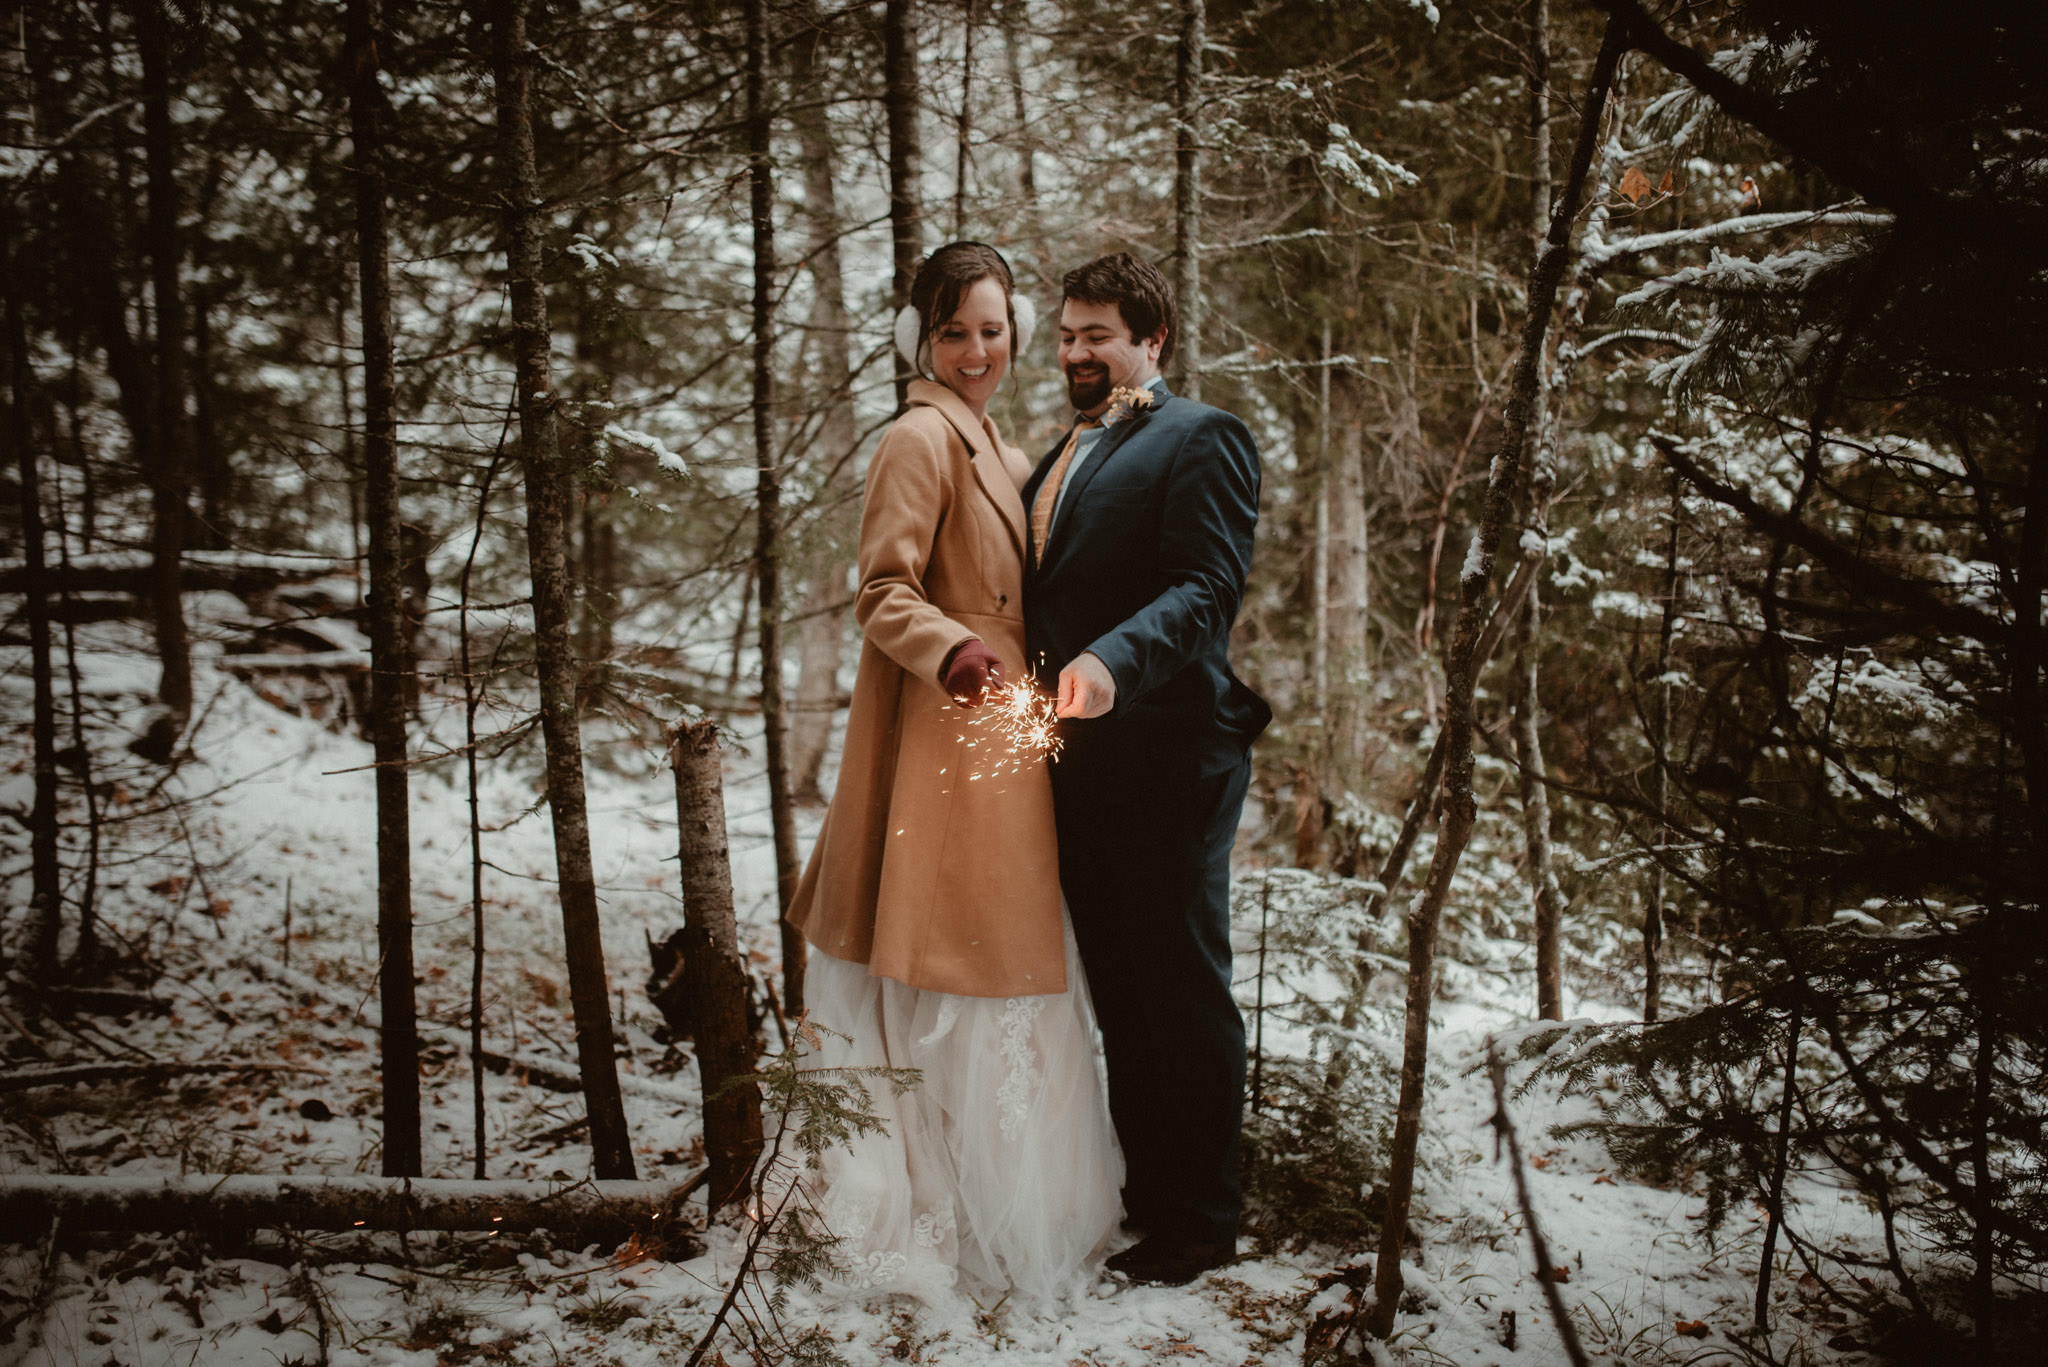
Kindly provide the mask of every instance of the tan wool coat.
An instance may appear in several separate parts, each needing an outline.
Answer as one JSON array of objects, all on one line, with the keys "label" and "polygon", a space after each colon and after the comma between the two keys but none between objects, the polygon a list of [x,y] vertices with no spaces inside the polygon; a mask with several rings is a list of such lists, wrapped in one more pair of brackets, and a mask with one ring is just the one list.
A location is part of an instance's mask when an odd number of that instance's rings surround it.
[{"label": "tan wool coat", "polygon": [[821,951],[915,987],[980,998],[1055,993],[1067,987],[1050,776],[1042,759],[1020,764],[1004,752],[981,710],[960,708],[945,694],[939,672],[951,649],[969,638],[981,639],[1002,661],[1006,682],[1025,678],[1022,578],[1027,519],[1018,493],[1030,470],[1024,458],[945,386],[922,380],[910,383],[907,409],[884,435],[869,465],[862,516],[855,614],[864,634],[837,789],[787,918]]}]

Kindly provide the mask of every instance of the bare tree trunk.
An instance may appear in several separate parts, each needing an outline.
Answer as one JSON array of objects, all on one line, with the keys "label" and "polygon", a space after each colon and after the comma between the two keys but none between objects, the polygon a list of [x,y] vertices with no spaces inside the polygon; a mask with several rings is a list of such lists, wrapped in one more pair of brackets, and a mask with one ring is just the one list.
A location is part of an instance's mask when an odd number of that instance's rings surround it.
[{"label": "bare tree trunk", "polygon": [[577,707],[577,665],[572,646],[572,598],[567,567],[568,489],[561,462],[551,378],[548,308],[541,277],[542,251],[538,177],[534,155],[530,63],[523,0],[495,0],[492,53],[507,200],[506,225],[517,390],[543,738],[578,1059],[588,1111],[596,1177],[626,1180],[635,1170],[619,1085],[590,845]]},{"label": "bare tree trunk", "polygon": [[355,174],[361,328],[365,381],[364,450],[369,571],[368,611],[372,654],[368,727],[375,757],[381,1029],[380,1054],[384,1136],[382,1168],[386,1176],[421,1176],[421,1118],[411,905],[406,679],[413,669],[400,574],[401,518],[384,158],[384,114],[380,75],[384,32],[382,0],[348,0],[347,17],[349,103]]},{"label": "bare tree trunk", "polygon": [[[1552,864],[1551,824],[1541,738],[1540,643],[1541,608],[1540,577],[1532,581],[1517,621],[1513,734],[1518,763],[1518,785],[1526,851],[1525,866],[1533,907],[1538,1017],[1561,1021],[1563,1012],[1560,935],[1563,902]],[[1539,252],[1548,226],[1551,185],[1547,85],[1550,57],[1548,0],[1532,0],[1529,31],[1531,167],[1531,242]],[[1555,444],[1551,437],[1551,394],[1548,362],[1539,356],[1535,396],[1538,430],[1526,496],[1527,533],[1547,541],[1547,509],[1555,482]]]},{"label": "bare tree trunk", "polygon": [[961,96],[956,125],[956,151],[952,227],[952,236],[957,240],[965,237],[966,188],[969,172],[972,123],[972,96],[977,83],[974,68],[974,56],[976,29],[976,0],[965,0]]},{"label": "bare tree trunk", "polygon": [[782,475],[775,446],[773,373],[775,258],[771,121],[767,97],[768,16],[765,0],[750,0],[747,9],[746,107],[750,158],[749,182],[754,262],[753,301],[753,421],[757,470],[755,567],[758,594],[763,720],[772,833],[777,870],[777,904],[782,948],[785,1007],[792,1015],[801,1013],[807,947],[799,932],[784,919],[800,876],[786,754],[780,578]]},{"label": "bare tree trunk", "polygon": [[1310,668],[1310,692],[1316,715],[1324,718],[1324,765],[1326,769],[1330,744],[1326,716],[1330,698],[1329,651],[1333,457],[1331,438],[1332,412],[1331,372],[1332,328],[1327,318],[1323,320],[1319,385],[1318,454],[1321,463],[1318,475],[1311,576],[1311,606],[1312,626]]},{"label": "bare tree trunk", "polygon": [[1035,141],[1029,131],[1029,116],[1018,32],[1019,14],[1027,0],[1002,0],[1000,17],[1006,82],[1011,89],[1013,121],[1022,142],[1018,150],[1019,170],[1019,189],[1026,211],[1026,230],[1038,247],[1041,260],[1044,256],[1035,159]]},{"label": "bare tree trunk", "polygon": [[1203,322],[1199,252],[1201,219],[1203,112],[1202,68],[1205,37],[1205,0],[1180,0],[1181,28],[1177,47],[1174,110],[1176,130],[1175,220],[1175,289],[1180,331],[1174,341],[1182,369],[1181,389],[1191,400],[1202,398],[1202,361],[1201,334]]},{"label": "bare tree trunk", "polygon": [[[853,372],[839,240],[841,230],[834,177],[837,156],[824,109],[805,101],[792,114],[804,165],[808,267],[813,287],[811,325],[824,413],[815,450],[825,472],[816,501],[821,513],[813,539],[812,568],[805,594],[799,645],[800,667],[796,701],[790,721],[791,784],[794,801],[810,805],[824,802],[820,778],[835,713],[846,616],[851,602],[846,583],[856,499],[853,477],[857,427],[852,395]],[[813,29],[791,46],[791,77],[797,90],[812,89],[821,72],[819,49],[826,37],[824,18],[813,9]]]},{"label": "bare tree trunk", "polygon": [[705,1152],[709,1163],[708,1208],[714,1212],[744,1195],[763,1143],[759,1087],[749,1079],[759,1054],[747,1020],[748,987],[735,916],[722,785],[721,754],[715,721],[680,726],[672,733],[670,755],[675,774],[685,921],[684,974],[704,1101]]},{"label": "bare tree trunk", "polygon": [[[1678,609],[1680,581],[1678,552],[1682,499],[1680,481],[1674,471],[1670,478],[1663,603],[1660,621],[1651,739],[1653,768],[1650,778],[1650,800],[1657,822],[1665,822],[1670,792],[1669,760],[1672,694],[1668,678]],[[1656,1022],[1661,1016],[1661,944],[1664,937],[1666,870],[1660,853],[1651,858],[1642,932],[1642,957],[1644,969],[1643,1021]],[[1655,837],[1661,844],[1666,827],[1660,825]]]},{"label": "bare tree trunk", "polygon": [[179,205],[175,171],[176,135],[171,122],[170,50],[172,35],[166,0],[135,0],[137,37],[141,61],[148,192],[147,224],[155,317],[155,380],[151,420],[155,431],[151,468],[153,589],[152,594],[156,644],[161,668],[158,696],[181,730],[192,709],[193,689],[188,633],[183,611],[182,559],[187,533],[186,487],[189,482],[189,429],[186,421],[183,353],[185,324],[180,289]]},{"label": "bare tree trunk", "polygon": [[1361,781],[1368,689],[1368,585],[1365,466],[1361,381],[1352,373],[1328,377],[1333,405],[1331,442],[1325,476],[1329,502],[1328,667],[1329,696],[1322,712],[1328,743],[1325,790],[1338,793],[1356,789]]},{"label": "bare tree trunk", "polygon": [[[884,15],[884,96],[887,134],[893,273],[890,304],[893,311],[907,305],[922,245],[919,113],[916,0],[886,0]],[[909,362],[897,357],[896,386],[899,409],[907,400],[907,386],[913,372]]]},{"label": "bare tree trunk", "polygon": [[1409,966],[1401,1079],[1369,1329],[1382,1339],[1391,1332],[1403,1287],[1401,1257],[1411,1201],[1426,1079],[1430,1005],[1434,995],[1435,953],[1441,915],[1453,876],[1475,822],[1472,738],[1477,658],[1501,531],[1510,519],[1544,351],[1550,315],[1565,269],[1571,228],[1586,181],[1611,85],[1624,43],[1624,23],[1610,19],[1591,77],[1567,180],[1531,274],[1527,297],[1528,314],[1505,407],[1500,442],[1491,464],[1483,514],[1461,576],[1460,605],[1448,663],[1445,787],[1445,814],[1424,893],[1408,916]]},{"label": "bare tree trunk", "polygon": [[58,843],[58,781],[52,643],[40,484],[40,464],[35,447],[31,369],[14,250],[20,239],[11,201],[0,201],[0,290],[6,358],[6,414],[0,418],[0,439],[11,445],[18,477],[24,578],[24,615],[29,633],[32,692],[31,717],[33,792],[29,823],[31,863],[27,965],[37,982],[54,982],[58,963],[63,898]]}]

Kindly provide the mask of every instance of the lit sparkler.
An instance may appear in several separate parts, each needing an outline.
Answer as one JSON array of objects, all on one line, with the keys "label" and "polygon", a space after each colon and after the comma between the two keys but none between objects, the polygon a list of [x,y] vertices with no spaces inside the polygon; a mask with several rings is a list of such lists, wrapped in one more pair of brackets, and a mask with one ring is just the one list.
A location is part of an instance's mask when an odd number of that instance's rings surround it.
[{"label": "lit sparkler", "polygon": [[1039,691],[1028,678],[989,688],[981,704],[967,715],[968,726],[984,734],[966,744],[987,758],[986,767],[967,775],[968,782],[1022,771],[1027,764],[1056,759],[1064,743],[1058,733],[1055,699]]}]

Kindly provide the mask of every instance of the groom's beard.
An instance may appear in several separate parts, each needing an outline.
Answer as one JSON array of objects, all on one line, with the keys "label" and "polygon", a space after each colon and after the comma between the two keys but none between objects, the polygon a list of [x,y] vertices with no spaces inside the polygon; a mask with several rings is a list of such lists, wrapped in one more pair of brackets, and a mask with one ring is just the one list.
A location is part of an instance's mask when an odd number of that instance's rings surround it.
[{"label": "groom's beard", "polygon": [[1084,366],[1068,366],[1065,371],[1070,404],[1076,411],[1085,412],[1107,403],[1112,387],[1107,368],[1097,363]]}]

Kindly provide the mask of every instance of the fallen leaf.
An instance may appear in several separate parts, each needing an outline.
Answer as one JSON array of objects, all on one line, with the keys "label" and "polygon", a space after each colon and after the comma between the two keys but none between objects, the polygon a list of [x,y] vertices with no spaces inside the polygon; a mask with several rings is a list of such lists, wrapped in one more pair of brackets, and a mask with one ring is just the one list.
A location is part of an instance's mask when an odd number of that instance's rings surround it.
[{"label": "fallen leaf", "polygon": [[1541,1156],[1537,1156],[1529,1159],[1531,1166],[1539,1170],[1547,1170],[1550,1160],[1546,1157]]},{"label": "fallen leaf", "polygon": [[1558,1284],[1568,1284],[1571,1279],[1571,1269],[1569,1265],[1559,1265],[1552,1268],[1552,1280]]},{"label": "fallen leaf", "polygon": [[1674,1327],[1676,1333],[1693,1338],[1698,1339],[1707,1337],[1711,1331],[1706,1322],[1698,1320],[1686,1320],[1680,1319],[1675,1322]]}]

